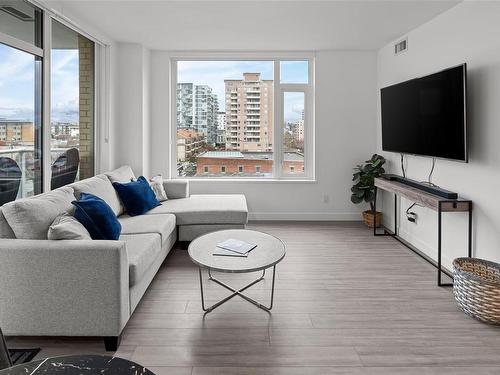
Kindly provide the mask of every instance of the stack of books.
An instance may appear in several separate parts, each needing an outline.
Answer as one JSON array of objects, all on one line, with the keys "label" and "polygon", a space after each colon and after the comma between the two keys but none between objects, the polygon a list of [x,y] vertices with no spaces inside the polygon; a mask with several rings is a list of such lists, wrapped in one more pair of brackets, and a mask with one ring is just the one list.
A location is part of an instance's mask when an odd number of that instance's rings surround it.
[{"label": "stack of books", "polygon": [[229,239],[217,244],[215,249],[213,253],[214,256],[224,256],[243,257],[247,257],[250,251],[257,247],[257,245],[245,242],[240,240],[234,239]]}]

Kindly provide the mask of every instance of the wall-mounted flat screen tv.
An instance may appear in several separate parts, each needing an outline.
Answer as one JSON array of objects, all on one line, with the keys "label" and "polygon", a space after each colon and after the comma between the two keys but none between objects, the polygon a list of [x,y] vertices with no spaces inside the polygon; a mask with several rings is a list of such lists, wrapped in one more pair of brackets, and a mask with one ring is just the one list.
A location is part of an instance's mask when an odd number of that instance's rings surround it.
[{"label": "wall-mounted flat screen tv", "polygon": [[467,162],[466,93],[466,63],[443,71],[390,86],[381,89],[382,149],[386,151],[457,160]]}]

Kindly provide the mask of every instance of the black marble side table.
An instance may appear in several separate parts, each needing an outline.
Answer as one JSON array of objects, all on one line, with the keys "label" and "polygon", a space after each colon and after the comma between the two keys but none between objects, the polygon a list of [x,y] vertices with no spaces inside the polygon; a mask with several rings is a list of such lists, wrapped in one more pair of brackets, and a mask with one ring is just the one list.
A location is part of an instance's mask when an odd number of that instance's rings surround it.
[{"label": "black marble side table", "polygon": [[0,371],[0,375],[90,375],[156,375],[146,368],[133,362],[118,357],[114,357],[99,355],[74,355],[70,356],[53,357],[41,360],[29,362],[11,367]]}]

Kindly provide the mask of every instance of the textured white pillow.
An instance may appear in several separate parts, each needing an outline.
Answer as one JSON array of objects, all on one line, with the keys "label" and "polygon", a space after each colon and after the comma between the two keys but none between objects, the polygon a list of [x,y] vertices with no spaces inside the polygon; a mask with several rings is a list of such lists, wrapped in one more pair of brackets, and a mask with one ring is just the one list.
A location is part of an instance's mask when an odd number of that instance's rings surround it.
[{"label": "textured white pillow", "polygon": [[42,194],[33,197],[21,199],[7,203],[2,206],[2,213],[18,239],[47,239],[47,235],[49,227],[56,217],[64,213],[70,212],[74,209],[71,203],[75,198],[71,187],[64,187]]},{"label": "textured white pillow", "polygon": [[47,236],[49,240],[91,240],[91,236],[85,227],[76,219],[72,216],[68,214],[62,214],[56,218],[49,228]]},{"label": "textured white pillow", "polygon": [[157,200],[161,202],[167,200],[168,198],[163,185],[163,180],[162,175],[157,175],[150,179],[150,186],[155,194]]}]

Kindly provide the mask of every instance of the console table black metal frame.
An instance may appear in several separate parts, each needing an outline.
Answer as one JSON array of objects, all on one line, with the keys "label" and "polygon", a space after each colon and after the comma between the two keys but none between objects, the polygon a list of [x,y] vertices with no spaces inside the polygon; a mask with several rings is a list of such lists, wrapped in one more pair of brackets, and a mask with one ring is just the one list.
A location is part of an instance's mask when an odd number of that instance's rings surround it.
[{"label": "console table black metal frame", "polygon": [[[390,236],[398,241],[437,268],[437,286],[453,286],[453,283],[442,283],[442,274],[443,272],[452,277],[450,273],[443,269],[442,264],[442,212],[468,212],[468,228],[467,251],[468,257],[472,257],[472,201],[460,199],[448,199],[422,191],[395,181],[391,181],[381,178],[375,178],[375,189],[374,210],[376,213],[376,208],[378,189],[380,189],[394,194],[394,233],[385,227],[383,227],[383,233],[377,233],[377,225],[374,225],[373,232],[374,236]],[[428,257],[424,256],[422,252],[402,239],[398,234],[397,219],[398,221],[397,200],[398,196],[406,198],[420,205],[437,211],[438,215],[438,228],[437,249],[438,251],[437,264]]]}]

